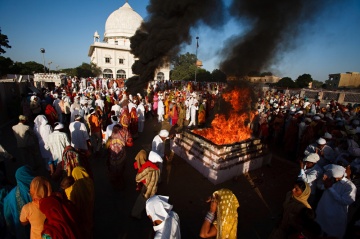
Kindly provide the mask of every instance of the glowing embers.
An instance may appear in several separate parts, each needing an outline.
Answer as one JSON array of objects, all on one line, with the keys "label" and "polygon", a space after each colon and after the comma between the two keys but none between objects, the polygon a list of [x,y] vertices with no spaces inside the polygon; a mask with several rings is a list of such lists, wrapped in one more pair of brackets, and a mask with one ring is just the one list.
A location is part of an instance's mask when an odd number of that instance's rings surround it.
[{"label": "glowing embers", "polygon": [[224,114],[216,114],[212,122],[211,123],[211,127],[209,128],[198,130],[193,130],[192,132],[202,136],[217,145],[232,144],[246,140],[251,138],[252,131],[250,128],[249,123],[252,121],[255,114],[251,109],[252,100],[250,91],[251,89],[247,88],[243,88],[235,87],[234,89],[228,92],[222,94],[223,100],[231,105],[231,108],[228,117]]}]

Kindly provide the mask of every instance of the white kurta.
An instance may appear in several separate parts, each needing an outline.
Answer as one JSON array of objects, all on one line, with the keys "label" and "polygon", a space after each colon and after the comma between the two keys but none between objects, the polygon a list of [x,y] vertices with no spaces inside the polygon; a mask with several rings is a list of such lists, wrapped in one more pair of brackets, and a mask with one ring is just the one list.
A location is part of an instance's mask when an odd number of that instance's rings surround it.
[{"label": "white kurta", "polygon": [[342,179],[334,184],[329,188],[325,190],[318,204],[316,211],[316,220],[320,225],[323,231],[327,233],[329,237],[332,236],[342,239],[346,231],[347,224],[347,220],[348,206],[355,201],[356,193],[357,190],[355,186],[352,182],[345,178]]},{"label": "white kurta", "polygon": [[111,111],[114,111],[116,116],[119,116],[121,111],[121,107],[119,105],[115,104],[111,107]]},{"label": "white kurta", "polygon": [[170,211],[168,217],[163,222],[158,225],[153,227],[154,231],[155,231],[155,235],[154,239],[181,239],[180,226],[180,221],[179,217],[177,213],[173,211]]},{"label": "white kurta", "polygon": [[299,177],[300,178],[305,182],[308,183],[311,188],[311,194],[315,194],[317,186],[317,181],[322,179],[323,171],[321,167],[319,165],[315,164],[312,168],[308,169],[301,169]]},{"label": "white kurta", "polygon": [[159,135],[156,135],[153,140],[152,143],[152,151],[156,152],[158,154],[163,158],[164,157],[165,145],[163,141],[160,137]]},{"label": "white kurta", "polygon": [[113,123],[107,126],[105,133],[105,142],[107,142],[108,138],[111,136],[113,128],[116,124],[119,124],[116,122],[114,123]]},{"label": "white kurta", "polygon": [[62,155],[65,147],[69,145],[70,145],[70,143],[66,133],[57,131],[55,131],[49,135],[48,140],[49,141],[45,142],[45,148],[50,150],[51,153],[53,157],[53,160],[58,162],[56,163],[58,163],[62,161]]},{"label": "white kurta", "polygon": [[143,132],[145,119],[145,108],[143,104],[144,103],[140,103],[137,107],[138,124],[138,131],[139,133]]},{"label": "white kurta", "polygon": [[158,121],[161,122],[163,121],[163,116],[165,112],[164,111],[164,105],[162,100],[159,100],[158,103],[157,113],[158,115]]},{"label": "white kurta", "polygon": [[45,149],[45,142],[49,141],[48,140],[48,137],[52,132],[53,131],[50,125],[47,124],[48,122],[45,116],[44,115],[40,115],[36,117],[34,121],[34,131],[37,136],[40,150],[42,158],[46,159],[47,160],[52,160],[52,156],[49,150]]},{"label": "white kurta", "polygon": [[87,142],[88,139],[89,141],[89,135],[86,128],[85,124],[81,122],[77,121],[70,123],[69,127],[71,139],[71,146],[77,149],[81,149],[86,150],[88,149]]}]

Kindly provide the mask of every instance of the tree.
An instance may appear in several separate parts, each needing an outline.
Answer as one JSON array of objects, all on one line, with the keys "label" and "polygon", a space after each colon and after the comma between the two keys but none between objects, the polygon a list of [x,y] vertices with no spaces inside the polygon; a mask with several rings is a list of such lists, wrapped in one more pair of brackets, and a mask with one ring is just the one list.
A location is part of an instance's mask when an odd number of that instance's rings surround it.
[{"label": "tree", "polygon": [[281,87],[292,88],[296,88],[296,83],[289,77],[285,77],[281,79],[276,83],[276,86]]},{"label": "tree", "polygon": [[2,56],[0,56],[0,77],[4,76],[10,73],[10,69],[13,64],[14,64],[12,60],[8,57],[6,58]]},{"label": "tree", "polygon": [[320,81],[314,80],[312,82],[312,88],[318,89],[323,87],[324,84],[325,83]]},{"label": "tree", "polygon": [[2,34],[1,31],[1,27],[0,29],[0,55],[5,53],[7,52],[3,49],[6,48],[10,48],[12,47],[8,44],[9,42],[7,35]]},{"label": "tree", "polygon": [[298,87],[303,88],[308,88],[310,82],[314,81],[313,80],[310,74],[304,74],[300,76],[296,79],[295,83],[296,83]]},{"label": "tree", "polygon": [[[101,74],[101,70],[96,64],[92,63],[91,64],[85,63],[81,63],[83,64],[75,68],[75,71],[73,75],[75,75],[79,77],[95,77],[100,75]],[[71,72],[73,72],[72,69]]]},{"label": "tree", "polygon": [[173,64],[173,69],[171,73],[171,79],[174,80],[183,80],[190,81],[194,80],[194,78],[196,67],[195,65],[196,61],[196,55],[195,55],[188,52],[186,54],[182,54],[173,58],[171,61],[172,66]]},{"label": "tree", "polygon": [[199,82],[211,82],[211,73],[208,71],[204,69],[198,69],[197,72],[197,76],[196,80]]},{"label": "tree", "polygon": [[226,81],[227,77],[225,73],[218,69],[214,69],[211,74],[212,78],[212,82],[222,82],[226,83]]}]

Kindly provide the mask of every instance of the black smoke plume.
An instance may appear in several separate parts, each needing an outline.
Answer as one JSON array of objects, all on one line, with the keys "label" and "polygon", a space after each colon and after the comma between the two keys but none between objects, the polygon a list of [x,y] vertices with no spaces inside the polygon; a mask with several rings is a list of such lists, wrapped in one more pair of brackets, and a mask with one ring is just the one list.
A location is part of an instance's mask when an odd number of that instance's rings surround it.
[{"label": "black smoke plume", "polygon": [[154,73],[156,69],[167,64],[172,57],[178,54],[182,43],[190,43],[192,36],[190,36],[190,28],[195,27],[200,23],[215,27],[221,27],[224,23],[224,14],[225,6],[221,0],[151,0],[147,8],[148,18],[144,21],[139,29],[131,39],[131,52],[137,59],[132,67],[133,72],[139,76],[135,83],[131,86],[127,84],[129,91],[139,91],[132,88],[135,86],[143,89],[148,81],[154,79]]},{"label": "black smoke plume", "polygon": [[294,47],[294,41],[299,34],[300,28],[303,24],[312,20],[320,9],[326,7],[325,1],[321,0],[233,0],[230,9],[230,14],[236,18],[240,22],[248,24],[248,30],[246,33],[233,38],[227,42],[226,47],[222,52],[222,56],[223,60],[220,65],[220,69],[228,75],[232,75],[241,77],[252,71],[260,72],[276,61],[277,54],[282,52],[290,47]]}]

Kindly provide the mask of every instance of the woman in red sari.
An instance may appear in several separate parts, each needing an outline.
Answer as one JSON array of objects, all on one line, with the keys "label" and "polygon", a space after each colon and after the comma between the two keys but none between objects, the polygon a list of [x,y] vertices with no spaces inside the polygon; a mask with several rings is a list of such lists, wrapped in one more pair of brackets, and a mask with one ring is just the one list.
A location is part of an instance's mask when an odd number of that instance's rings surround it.
[{"label": "woman in red sari", "polygon": [[113,128],[112,133],[106,144],[106,148],[108,149],[108,154],[107,165],[109,173],[110,180],[114,187],[119,189],[123,188],[124,184],[123,174],[126,160],[126,146],[131,147],[133,143],[131,135],[127,129],[117,124]]}]

